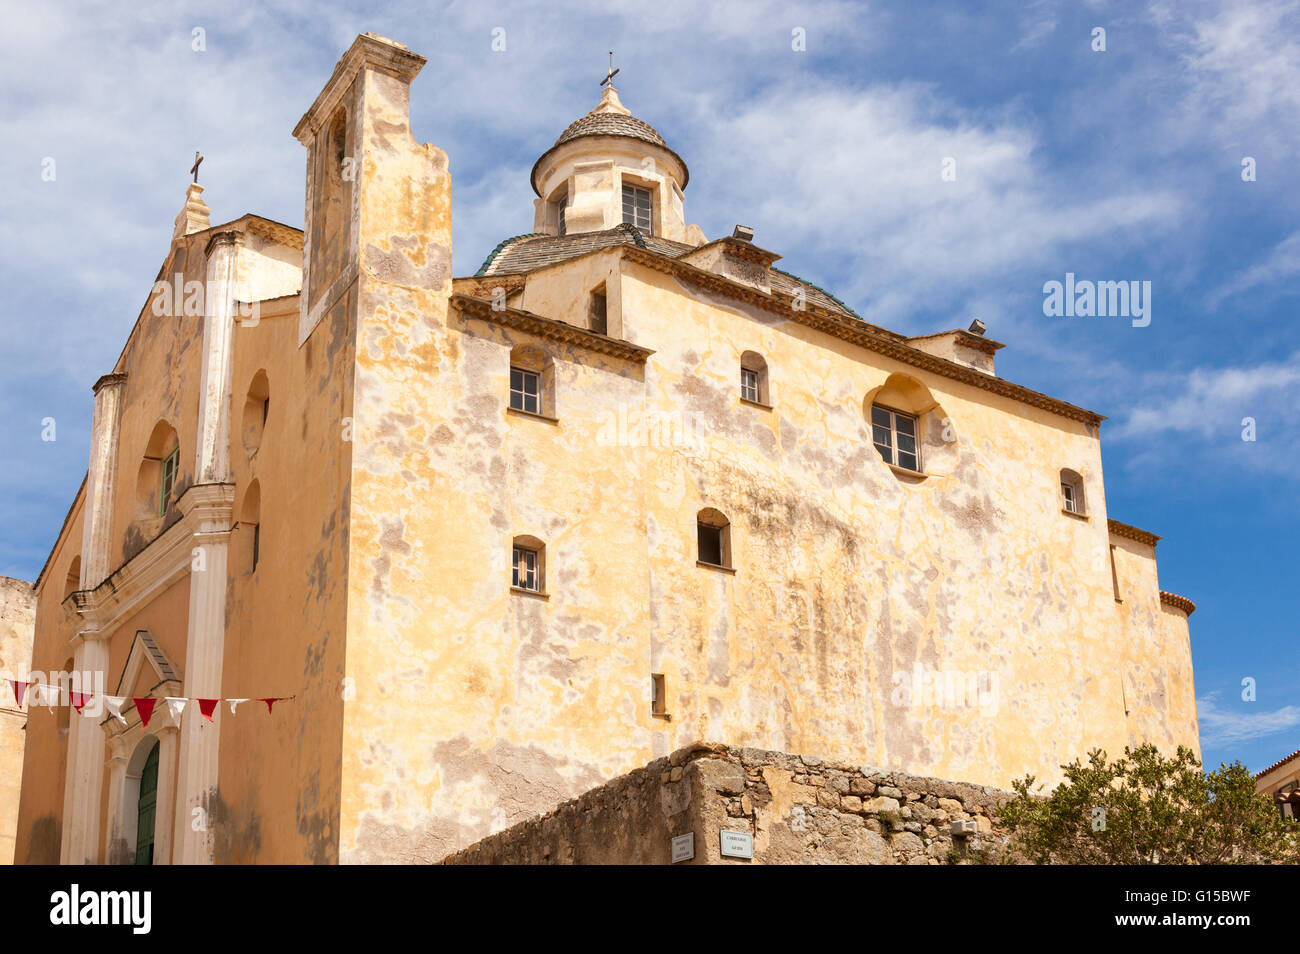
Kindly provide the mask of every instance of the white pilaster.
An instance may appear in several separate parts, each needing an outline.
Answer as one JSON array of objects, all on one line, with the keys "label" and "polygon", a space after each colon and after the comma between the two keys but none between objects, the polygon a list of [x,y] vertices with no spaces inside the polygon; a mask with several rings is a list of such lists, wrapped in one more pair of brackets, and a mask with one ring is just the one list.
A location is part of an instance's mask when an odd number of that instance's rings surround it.
[{"label": "white pilaster", "polygon": [[[194,525],[194,559],[190,574],[189,619],[183,694],[188,698],[220,698],[224,646],[228,544],[233,508],[234,487],[230,484],[204,484],[191,487],[179,502],[187,517]],[[218,782],[219,722],[207,723],[192,703],[182,715],[179,736],[177,791],[172,859],[177,864],[205,864],[213,862],[212,810]]]},{"label": "white pilaster", "polygon": [[79,589],[92,589],[106,578],[110,570],[111,516],[117,457],[121,402],[126,374],[109,374],[100,378],[94,386],[94,405],[86,492],[83,513],[83,529]]},{"label": "white pilaster", "polygon": [[174,726],[163,726],[158,730],[159,744],[158,782],[156,798],[156,818],[154,840],[154,865],[173,864],[172,849],[175,812],[178,744],[178,732]]},{"label": "white pilaster", "polygon": [[235,299],[238,232],[224,231],[215,234],[207,245],[207,260],[203,352],[194,479],[195,484],[226,482],[229,478],[230,411],[233,365],[233,338],[235,326]]},{"label": "white pilaster", "polygon": [[[69,720],[69,744],[65,786],[61,864],[99,864],[99,821],[106,749],[104,731],[98,721],[71,710]],[[109,648],[106,640],[79,637],[74,656],[74,671],[78,673],[101,673],[106,682],[109,663]]]}]

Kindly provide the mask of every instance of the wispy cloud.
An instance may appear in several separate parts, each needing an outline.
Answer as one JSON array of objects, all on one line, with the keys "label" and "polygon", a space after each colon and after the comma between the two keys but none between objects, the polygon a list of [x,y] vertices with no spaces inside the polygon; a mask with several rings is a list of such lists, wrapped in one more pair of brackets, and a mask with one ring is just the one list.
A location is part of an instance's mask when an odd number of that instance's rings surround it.
[{"label": "wispy cloud", "polygon": [[1215,691],[1197,699],[1201,743],[1203,748],[1216,748],[1244,743],[1300,728],[1300,705],[1289,705],[1275,710],[1245,711],[1221,708],[1219,704],[1219,692]]},{"label": "wispy cloud", "polygon": [[1032,129],[1009,118],[989,119],[944,100],[923,84],[880,84],[858,89],[805,79],[769,88],[763,96],[726,111],[719,109],[704,152],[711,157],[716,192],[709,206],[746,208],[776,236],[775,248],[797,248],[802,256],[851,266],[839,291],[874,320],[904,327],[918,309],[941,308],[986,282],[1003,283],[1026,270],[1054,268],[1064,246],[1105,240],[1135,246],[1178,222],[1182,201],[1161,184],[1131,184],[1118,193],[1058,179],[1049,157],[1041,154]]},{"label": "wispy cloud", "polygon": [[1223,367],[1201,366],[1185,372],[1158,372],[1131,376],[1127,382],[1129,412],[1108,424],[1107,442],[1123,443],[1130,452],[1126,464],[1130,470],[1161,473],[1195,467],[1205,476],[1212,471],[1239,477],[1245,472],[1264,473],[1291,481],[1296,480],[1296,449],[1300,444],[1300,425],[1293,412],[1300,403],[1300,351],[1276,361]]},{"label": "wispy cloud", "polygon": [[[1252,289],[1273,286],[1300,273],[1300,231],[1296,231],[1276,245],[1263,260],[1238,273],[1208,296],[1208,304],[1215,309],[1226,299]],[[1288,284],[1286,291],[1294,291],[1294,287]]]}]

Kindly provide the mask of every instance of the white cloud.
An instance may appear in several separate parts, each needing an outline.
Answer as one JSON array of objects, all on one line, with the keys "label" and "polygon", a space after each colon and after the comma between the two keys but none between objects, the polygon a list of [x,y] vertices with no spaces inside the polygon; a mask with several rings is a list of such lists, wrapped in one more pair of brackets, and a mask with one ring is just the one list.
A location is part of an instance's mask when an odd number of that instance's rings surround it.
[{"label": "white cloud", "polygon": [[1224,300],[1251,289],[1273,286],[1300,273],[1300,231],[1296,231],[1276,245],[1264,259],[1240,272],[1209,295],[1208,300],[1210,307],[1217,308]]},{"label": "white cloud", "polygon": [[1242,417],[1266,418],[1285,424],[1300,401],[1300,351],[1282,360],[1244,367],[1196,368],[1184,373],[1152,375],[1144,383],[1142,396],[1130,414],[1109,430],[1108,436],[1115,439],[1144,439],[1163,434],[1196,434],[1206,438],[1236,433],[1239,441]]},{"label": "white cloud", "polygon": [[1016,44],[1011,48],[1013,52],[1038,46],[1056,29],[1060,18],[1060,7],[1057,0],[1034,0],[1027,5],[1020,18],[1021,35]]},{"label": "white cloud", "polygon": [[1290,705],[1278,709],[1247,712],[1220,708],[1217,690],[1199,698],[1197,702],[1201,744],[1204,749],[1224,747],[1267,737],[1278,733],[1291,731],[1300,725],[1300,706]]},{"label": "white cloud", "polygon": [[[1057,178],[1029,129],[1009,119],[991,120],[960,110],[918,84],[877,85],[859,89],[803,79],[774,86],[745,104],[713,108],[702,150],[711,160],[706,212],[743,209],[759,233],[755,240],[776,249],[797,249],[802,257],[844,264],[853,271],[837,292],[852,303],[864,302],[864,317],[905,330],[911,312],[956,301],[973,287],[991,282],[1004,284],[1015,274],[1037,269],[1056,273],[1062,251],[1076,242],[1134,243],[1176,224],[1182,208],[1177,195],[1160,185],[1133,184],[1116,193]],[[955,161],[956,180],[946,182],[940,174],[946,157]]]},{"label": "white cloud", "polygon": [[1280,166],[1300,143],[1300,0],[1228,0],[1224,2],[1152,3],[1148,14],[1181,62],[1181,70],[1176,74],[1160,63],[1161,76],[1177,76],[1177,83],[1156,82],[1154,86],[1169,87],[1167,132],[1183,145],[1209,144],[1234,150],[1238,155],[1269,156],[1279,161],[1269,171],[1272,175],[1286,174]]}]

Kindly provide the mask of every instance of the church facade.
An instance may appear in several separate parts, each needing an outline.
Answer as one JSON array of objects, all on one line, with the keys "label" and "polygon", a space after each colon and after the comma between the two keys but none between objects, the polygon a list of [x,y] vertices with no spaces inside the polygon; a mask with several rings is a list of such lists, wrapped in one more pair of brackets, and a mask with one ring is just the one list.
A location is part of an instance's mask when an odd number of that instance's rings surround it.
[{"label": "church facade", "polygon": [[699,739],[814,756],[1002,788],[1028,771],[1051,783],[1071,758],[1143,741],[1198,748],[1186,599],[1159,589],[1153,533],[1109,519],[1096,414],[997,377],[994,342],[977,326],[911,338],[868,323],[832,295],[784,271],[746,228],[710,241],[685,215],[688,166],[653,127],[631,115],[611,88],[536,161],[532,232],[501,241],[474,276],[454,277],[448,156],[410,134],[409,87],[425,60],[400,44],[366,33],[353,43],[293,133],[307,150],[303,231],[251,214],[213,227],[198,184],[191,186],[154,287],[116,364],[96,382],[89,469],[38,581],[33,672],[81,674],[92,695],[83,707],[29,703],[17,862],[286,863],[429,862]]}]

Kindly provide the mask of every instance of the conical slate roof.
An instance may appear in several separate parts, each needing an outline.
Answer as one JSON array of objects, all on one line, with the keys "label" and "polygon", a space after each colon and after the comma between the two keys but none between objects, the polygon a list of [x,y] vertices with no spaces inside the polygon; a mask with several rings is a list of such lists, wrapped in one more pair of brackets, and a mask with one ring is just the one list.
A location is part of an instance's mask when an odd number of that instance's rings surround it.
[{"label": "conical slate roof", "polygon": [[667,148],[667,144],[657,131],[647,123],[629,114],[625,115],[613,112],[599,112],[594,110],[569,125],[555,142],[555,146],[583,136],[605,135],[622,136],[637,139]]},{"label": "conical slate roof", "polygon": [[680,184],[684,189],[689,179],[689,171],[685,163],[654,128],[647,123],[631,115],[629,110],[622,105],[614,88],[610,86],[604,90],[600,103],[592,110],[569,125],[546,152],[535,162],[530,178],[537,193],[537,173],[543,162],[553,151],[566,143],[579,138],[595,136],[614,136],[630,138],[651,144],[665,149],[681,164],[684,181]]}]

